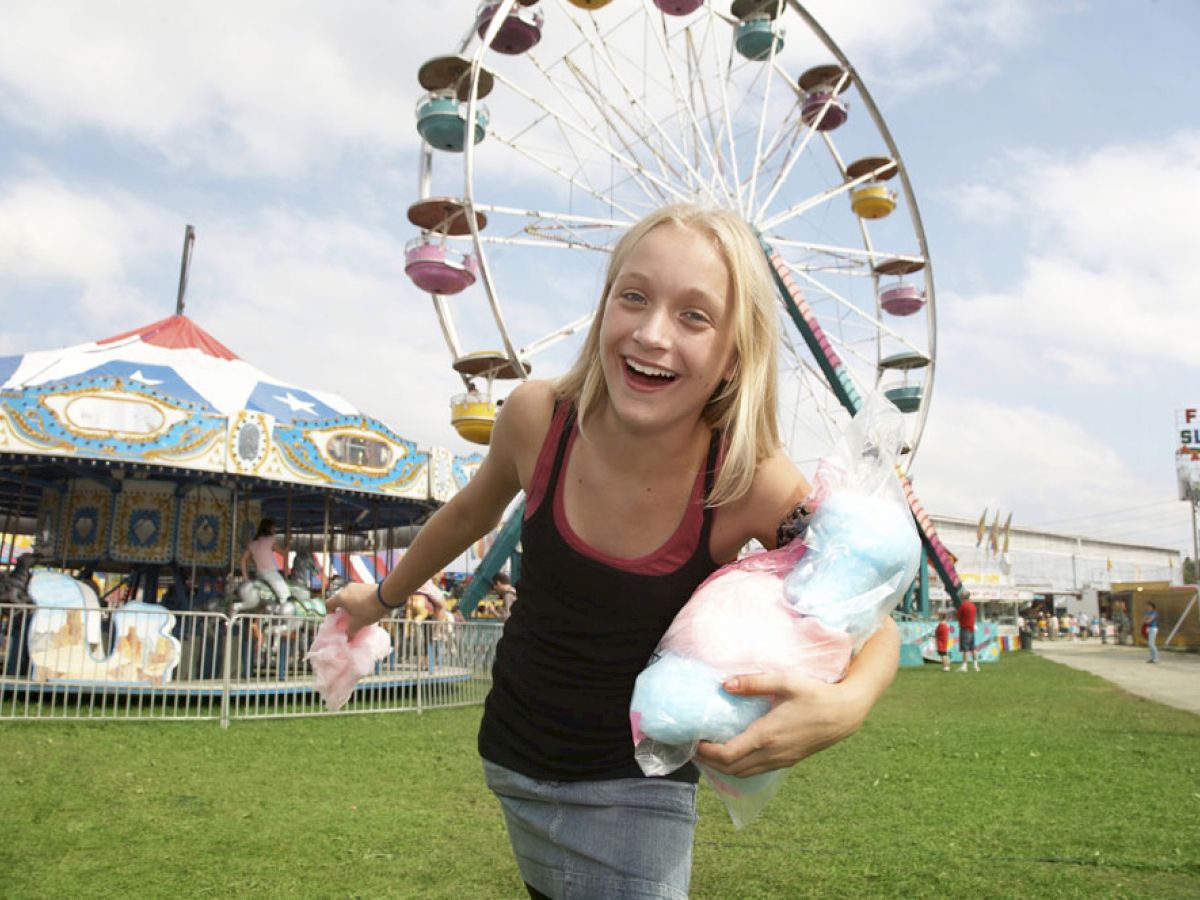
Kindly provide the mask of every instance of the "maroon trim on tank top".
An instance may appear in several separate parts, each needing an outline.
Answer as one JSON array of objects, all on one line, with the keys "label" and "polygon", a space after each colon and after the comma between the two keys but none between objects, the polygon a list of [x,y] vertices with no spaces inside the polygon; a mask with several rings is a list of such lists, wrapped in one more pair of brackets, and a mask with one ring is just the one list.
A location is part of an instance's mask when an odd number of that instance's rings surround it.
[{"label": "maroon trim on tank top", "polygon": [[528,521],[541,503],[553,469],[560,434],[572,409],[570,404],[556,401],[551,423],[537,458],[526,498],[523,521]]},{"label": "maroon trim on tank top", "polygon": [[[655,551],[637,558],[616,557],[592,547],[577,534],[570,525],[565,511],[564,478],[569,457],[578,434],[575,418],[570,416],[570,431],[563,449],[558,478],[555,482],[552,509],[555,526],[565,543],[578,553],[618,570],[642,575],[663,575],[675,572],[693,556],[703,535],[706,470],[712,455],[708,452],[698,471],[686,508],[676,529]],[[562,435],[572,408],[564,402],[556,408],[552,423],[536,463],[525,515],[527,520],[544,500],[547,481],[551,478]]]}]

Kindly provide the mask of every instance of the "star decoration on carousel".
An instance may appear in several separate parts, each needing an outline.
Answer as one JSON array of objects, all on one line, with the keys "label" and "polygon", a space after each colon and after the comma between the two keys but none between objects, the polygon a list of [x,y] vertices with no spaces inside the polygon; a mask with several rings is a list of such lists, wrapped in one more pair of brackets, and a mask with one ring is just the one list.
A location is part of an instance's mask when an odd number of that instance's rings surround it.
[{"label": "star decoration on carousel", "polygon": [[315,418],[316,412],[314,405],[311,401],[305,401],[298,398],[290,390],[284,396],[275,395],[273,398],[288,406],[293,413],[302,412]]}]

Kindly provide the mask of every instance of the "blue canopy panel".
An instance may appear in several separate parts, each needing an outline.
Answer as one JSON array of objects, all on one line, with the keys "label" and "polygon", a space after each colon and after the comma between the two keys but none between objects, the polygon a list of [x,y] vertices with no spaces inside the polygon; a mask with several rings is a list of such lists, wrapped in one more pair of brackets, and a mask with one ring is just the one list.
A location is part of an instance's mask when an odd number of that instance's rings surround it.
[{"label": "blue canopy panel", "polygon": [[254,387],[246,403],[246,409],[257,411],[271,416],[279,423],[303,422],[308,423],[330,419],[339,415],[339,411],[330,407],[314,395],[299,388],[260,381]]},{"label": "blue canopy panel", "polygon": [[[89,376],[109,375],[129,383],[139,385],[171,398],[187,402],[216,413],[216,407],[199,392],[172,367],[124,361],[111,360],[66,380],[73,381]],[[2,361],[0,361],[0,381],[3,381]]]},{"label": "blue canopy panel", "polygon": [[19,355],[13,356],[0,357],[0,385],[2,385],[9,379],[19,366],[23,357]]}]

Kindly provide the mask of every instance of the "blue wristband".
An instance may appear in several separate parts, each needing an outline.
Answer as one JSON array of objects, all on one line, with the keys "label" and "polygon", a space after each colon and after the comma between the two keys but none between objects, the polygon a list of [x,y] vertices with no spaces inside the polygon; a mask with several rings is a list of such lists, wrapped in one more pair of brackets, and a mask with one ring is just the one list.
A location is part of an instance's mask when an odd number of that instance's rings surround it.
[{"label": "blue wristband", "polygon": [[399,608],[404,604],[400,603],[393,605],[389,604],[382,598],[382,581],[377,583],[376,598],[380,605],[387,609],[392,610]]}]

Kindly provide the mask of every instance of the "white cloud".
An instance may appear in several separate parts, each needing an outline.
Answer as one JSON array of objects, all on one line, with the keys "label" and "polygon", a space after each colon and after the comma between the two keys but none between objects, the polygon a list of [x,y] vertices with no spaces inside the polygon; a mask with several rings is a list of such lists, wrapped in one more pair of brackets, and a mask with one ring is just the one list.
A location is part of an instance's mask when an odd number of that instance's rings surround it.
[{"label": "white cloud", "polygon": [[0,273],[8,278],[63,279],[86,283],[105,282],[126,274],[130,259],[161,221],[160,213],[126,192],[113,191],[102,194],[77,191],[51,177],[37,177],[9,184],[0,194]]},{"label": "white cloud", "polygon": [[986,183],[975,183],[965,185],[942,193],[939,199],[949,204],[961,218],[973,221],[1000,222],[1009,222],[1019,215],[1023,208],[1019,199],[1010,189]]},{"label": "white cloud", "polygon": [[[1039,340],[1056,349],[1047,360],[1064,364],[1072,378],[1109,380],[1112,370],[1101,376],[1096,365],[1109,358],[1143,363],[1160,357],[1191,367],[1198,365],[1194,337],[1200,330],[1200,272],[1193,263],[1195,238],[1193,199],[1200,196],[1200,135],[1185,131],[1162,143],[1102,147],[1080,159],[1055,159],[1027,152],[1014,155],[1008,190],[986,185],[970,185],[966,195],[985,198],[985,204],[963,204],[958,211],[984,232],[991,223],[1007,229],[1024,226],[1027,259],[1018,281],[1009,288],[963,297],[948,307],[944,320],[951,330],[1005,337],[1017,345]],[[1144,365],[1121,366],[1127,384],[1144,371]],[[997,224],[993,214],[1006,210],[1013,214]],[[1094,361],[1086,373],[1078,362],[1087,356]]]},{"label": "white cloud", "polygon": [[[1172,498],[1172,481],[1150,482],[1130,469],[1126,461],[1091,427],[1031,405],[1003,403],[944,391],[937,398],[912,472],[914,485],[926,508],[945,515],[973,517],[983,508],[1013,510],[1016,522],[1034,522],[1061,519],[1066,511],[1098,511],[1145,505],[1149,501]],[[1170,547],[1178,542],[1179,534],[1166,531],[1144,537],[1147,542],[1161,541]]]},{"label": "white cloud", "polygon": [[[0,352],[9,353],[70,344],[118,332],[113,323],[132,314],[147,321],[169,313],[175,294],[174,282],[157,285],[149,294],[142,279],[158,259],[174,260],[165,264],[167,272],[176,266],[182,242],[182,229],[170,213],[121,189],[88,190],[67,184],[45,173],[38,172],[0,186],[0,309],[7,311],[5,328],[0,336]],[[42,303],[46,297],[59,298],[50,308]]]},{"label": "white cloud", "polygon": [[411,101],[418,93],[414,63],[432,53],[425,42],[440,13],[413,3],[361,2],[351,10],[316,2],[208,2],[198,14],[152,2],[130,2],[118,6],[80,2],[40,3],[33,0],[6,4],[4,29],[0,33],[0,114],[44,135],[94,127],[115,138],[136,140],[181,167],[201,163],[217,172],[289,176],[334,161],[348,148],[369,146],[389,152],[416,149]]},{"label": "white cloud", "polygon": [[881,3],[865,0],[816,0],[808,5],[816,19],[851,60],[873,82],[877,79],[911,92],[964,78],[978,81],[990,76],[997,70],[992,57],[1033,35],[1039,20],[1063,8],[1063,3],[1035,3],[1030,0],[997,0],[981,3],[976,0],[925,0],[921,2]]},{"label": "white cloud", "polygon": [[[417,152],[413,105],[420,94],[415,69],[423,59],[455,50],[474,14],[475,0],[433,5],[364,0],[347,9],[311,0],[264,0],[250,4],[213,0],[197,16],[148,0],[134,0],[116,6],[71,0],[53,3],[14,0],[5,7],[5,27],[0,33],[0,115],[44,136],[94,128],[110,138],[135,141],[179,167],[201,164],[223,174],[287,177],[335,164],[352,150],[368,150],[382,157]],[[1029,34],[1047,6],[1026,0],[935,0],[887,4],[819,0],[811,5],[819,21],[864,70],[915,87],[989,72],[988,52],[1011,45]],[[543,51],[579,39],[574,30],[547,30]],[[793,23],[797,44],[802,44],[800,22]],[[595,14],[616,19],[610,9]]]}]

